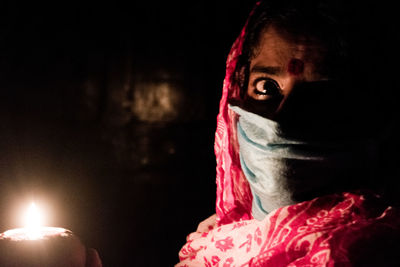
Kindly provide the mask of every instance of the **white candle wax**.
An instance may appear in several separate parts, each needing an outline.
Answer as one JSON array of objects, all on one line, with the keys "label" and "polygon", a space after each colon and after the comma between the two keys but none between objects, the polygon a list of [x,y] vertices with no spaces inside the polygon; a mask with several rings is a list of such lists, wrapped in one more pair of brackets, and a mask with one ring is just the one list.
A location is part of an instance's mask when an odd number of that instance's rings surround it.
[{"label": "white candle wax", "polygon": [[72,232],[66,229],[58,227],[39,227],[35,228],[19,228],[8,230],[1,234],[0,233],[0,238],[9,239],[16,241],[29,240],[37,240],[44,239],[56,236],[67,237],[73,234],[72,233]]}]

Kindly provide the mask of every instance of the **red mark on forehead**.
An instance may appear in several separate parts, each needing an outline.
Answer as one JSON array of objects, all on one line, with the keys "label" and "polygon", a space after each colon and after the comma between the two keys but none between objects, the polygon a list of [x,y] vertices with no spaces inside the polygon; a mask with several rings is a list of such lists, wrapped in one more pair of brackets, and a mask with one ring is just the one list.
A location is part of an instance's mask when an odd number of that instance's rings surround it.
[{"label": "red mark on forehead", "polygon": [[304,69],[304,62],[302,60],[293,58],[289,61],[288,66],[288,73],[292,75],[298,75],[303,73]]}]

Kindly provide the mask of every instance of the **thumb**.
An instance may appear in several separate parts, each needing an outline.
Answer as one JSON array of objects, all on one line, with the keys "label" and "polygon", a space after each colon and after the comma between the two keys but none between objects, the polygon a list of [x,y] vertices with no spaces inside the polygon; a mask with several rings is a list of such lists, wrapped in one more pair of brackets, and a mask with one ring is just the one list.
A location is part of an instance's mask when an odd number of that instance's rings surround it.
[{"label": "thumb", "polygon": [[102,267],[102,263],[98,253],[95,249],[91,248],[88,248],[86,254],[86,267]]}]

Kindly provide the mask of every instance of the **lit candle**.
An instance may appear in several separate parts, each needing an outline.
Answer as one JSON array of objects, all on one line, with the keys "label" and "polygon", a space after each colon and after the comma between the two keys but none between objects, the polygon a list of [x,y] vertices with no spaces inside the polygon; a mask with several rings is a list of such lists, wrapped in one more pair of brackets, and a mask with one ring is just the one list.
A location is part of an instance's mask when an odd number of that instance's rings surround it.
[{"label": "lit candle", "polygon": [[34,266],[59,267],[63,266],[67,267],[81,267],[85,266],[86,256],[86,250],[80,241],[71,231],[64,228],[43,226],[43,215],[35,203],[31,203],[24,217],[24,227],[8,230],[0,234],[0,267],[13,266],[17,267]]},{"label": "lit candle", "polygon": [[0,234],[0,238],[10,239],[15,241],[20,240],[34,240],[45,239],[52,236],[64,236],[66,237],[72,234],[72,232],[66,229],[58,227],[47,227],[43,226],[43,216],[41,212],[34,202],[32,202],[29,207],[24,217],[25,227],[21,228],[18,228],[6,231],[4,233]]}]

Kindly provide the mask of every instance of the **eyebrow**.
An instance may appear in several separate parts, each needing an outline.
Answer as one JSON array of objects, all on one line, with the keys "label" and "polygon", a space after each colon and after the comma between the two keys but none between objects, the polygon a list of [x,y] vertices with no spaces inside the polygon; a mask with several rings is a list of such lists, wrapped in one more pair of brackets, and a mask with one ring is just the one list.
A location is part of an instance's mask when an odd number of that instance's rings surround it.
[{"label": "eyebrow", "polygon": [[250,71],[252,73],[263,73],[273,75],[277,75],[281,73],[282,73],[282,68],[277,66],[264,66],[256,65],[252,67]]}]

